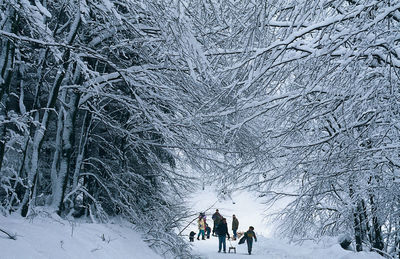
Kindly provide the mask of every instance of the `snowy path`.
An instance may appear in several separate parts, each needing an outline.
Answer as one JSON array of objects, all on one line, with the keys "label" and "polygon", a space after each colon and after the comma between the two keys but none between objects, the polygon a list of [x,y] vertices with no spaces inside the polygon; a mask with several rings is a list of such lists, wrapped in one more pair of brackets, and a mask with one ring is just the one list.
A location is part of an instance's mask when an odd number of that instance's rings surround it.
[{"label": "snowy path", "polygon": [[[232,245],[236,247],[236,254],[228,253],[229,242],[227,242],[227,253],[217,253],[218,247],[218,239],[212,236],[210,240],[202,241],[198,241],[194,243],[194,250],[199,254],[204,256],[208,258],[234,258],[236,259],[249,258],[246,244],[238,245],[236,241],[232,242]],[[281,259],[281,258],[306,259],[310,257],[304,256],[298,256],[287,248],[272,248],[274,244],[267,239],[262,237],[260,237],[257,243],[254,243],[251,258],[260,258]]]},{"label": "snowy path", "polygon": [[[227,253],[217,253],[218,247],[218,239],[212,236],[210,240],[205,240],[195,241],[193,246],[196,253],[206,258],[213,259],[221,259],[228,258],[241,259],[245,258],[262,259],[384,259],[375,253],[355,253],[341,249],[339,245],[329,242],[324,245],[306,244],[302,246],[291,245],[279,240],[265,238],[260,236],[258,242],[254,243],[252,255],[247,255],[247,244],[239,245],[235,242],[231,244],[237,248],[237,254]],[[227,252],[228,250],[228,243],[227,244]]]},{"label": "snowy path", "polygon": [[[306,259],[310,257],[296,256],[296,249],[281,244],[277,241],[264,237],[272,235],[273,228],[263,220],[263,206],[258,202],[254,196],[246,192],[236,194],[225,200],[218,200],[215,193],[205,190],[197,193],[193,195],[193,202],[194,208],[199,208],[199,211],[207,208],[216,201],[215,207],[207,212],[207,217],[208,223],[212,226],[211,216],[217,207],[221,214],[227,218],[229,233],[233,235],[231,229],[232,215],[234,214],[238,217],[239,223],[239,231],[246,231],[250,225],[255,227],[255,231],[258,237],[258,242],[254,242],[251,258],[258,258],[279,259],[283,258]],[[195,240],[193,244],[193,248],[196,253],[206,258],[233,258],[238,259],[245,258],[249,258],[246,244],[238,245],[236,241],[231,241],[232,245],[236,248],[236,254],[228,253],[229,242],[227,239],[227,253],[218,253],[218,237],[211,237],[207,240]],[[198,233],[195,222],[192,226],[192,230]]]},{"label": "snowy path", "polygon": [[[192,243],[194,252],[204,258],[215,259],[233,258],[238,259],[247,258],[262,259],[383,259],[375,253],[357,253],[343,250],[337,242],[335,238],[326,238],[317,244],[311,241],[303,243],[301,246],[290,244],[288,242],[275,238],[273,234],[274,230],[273,226],[264,221],[264,206],[257,201],[256,197],[246,192],[233,194],[232,198],[222,199],[218,200],[214,192],[206,189],[193,194],[191,201],[192,207],[201,212],[209,208],[212,204],[216,203],[213,208],[206,212],[207,222],[212,226],[211,214],[218,208],[222,216],[227,218],[229,232],[232,236],[231,226],[232,218],[232,214],[236,215],[239,221],[239,231],[246,231],[250,225],[255,227],[255,231],[259,241],[253,244],[252,256],[247,254],[247,244],[238,245],[236,241],[232,241],[232,245],[236,247],[236,254],[228,253],[229,241],[227,241],[227,253],[218,253],[218,237],[211,237],[207,240],[196,240]],[[187,234],[192,230],[198,233],[196,221],[186,230]]]}]

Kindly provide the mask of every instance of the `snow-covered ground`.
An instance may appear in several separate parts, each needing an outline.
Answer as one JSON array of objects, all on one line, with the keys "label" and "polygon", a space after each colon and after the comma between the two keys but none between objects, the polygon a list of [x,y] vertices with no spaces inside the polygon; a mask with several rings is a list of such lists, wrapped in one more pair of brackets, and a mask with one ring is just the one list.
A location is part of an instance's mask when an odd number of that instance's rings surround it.
[{"label": "snow-covered ground", "polygon": [[[375,253],[370,253],[362,252],[358,253],[342,250],[340,246],[331,242],[325,245],[308,243],[301,246],[292,245],[280,240],[259,236],[258,242],[254,243],[251,258],[256,259],[335,259],[384,259]],[[249,258],[246,244],[238,245],[236,241],[232,241],[232,245],[236,247],[236,254],[228,253],[229,241],[227,241],[227,254],[217,252],[218,248],[218,240],[216,237],[212,237],[208,240],[194,241],[194,249],[198,254],[210,259],[219,258],[223,259],[226,258],[234,258],[236,259]]]},{"label": "snow-covered ground", "polygon": [[98,224],[78,223],[72,224],[71,222],[57,218],[57,216],[49,217],[37,217],[31,220],[14,216],[8,217],[0,216],[0,229],[7,230],[13,234],[17,233],[17,240],[8,239],[5,234],[0,233],[0,259],[7,259],[76,259],[80,258],[89,259],[104,259],[108,258],[123,259],[125,258],[150,259],[162,258],[154,252],[142,241],[141,236],[126,224]]},{"label": "snow-covered ground", "polygon": [[[0,228],[18,236],[16,240],[8,239],[5,234],[0,232],[0,259],[45,259],[49,258],[66,259],[90,258],[137,259],[156,259],[161,257],[151,250],[142,239],[141,235],[132,229],[129,225],[122,222],[111,224],[74,223],[61,219],[57,216],[44,213],[40,216],[30,219],[13,216],[7,217],[0,216]],[[211,215],[217,207],[222,215],[226,217],[230,228],[232,215],[236,215],[240,222],[239,231],[247,230],[250,225],[255,226],[255,231],[258,236],[258,242],[254,244],[252,258],[287,259],[383,259],[375,253],[355,253],[341,249],[335,238],[326,238],[317,244],[312,242],[306,242],[299,246],[289,243],[275,237],[273,225],[263,220],[264,208],[253,195],[246,192],[236,193],[230,198],[218,200],[214,192],[209,189],[192,194],[194,195],[189,201],[194,209],[200,212],[212,206],[207,212],[208,222],[212,225]],[[215,236],[207,240],[202,240],[191,243],[195,254],[205,258],[249,258],[246,245],[238,245],[236,241],[231,244],[237,248],[236,254],[217,253],[218,247],[218,240]],[[193,222],[191,226],[184,231],[186,235],[193,229],[197,234],[197,223]],[[228,240],[227,247],[231,246]]]},{"label": "snow-covered ground", "polygon": [[[236,215],[239,221],[239,231],[246,231],[250,225],[254,226],[256,234],[258,237],[258,242],[254,243],[251,258],[286,259],[381,259],[384,258],[375,253],[368,253],[364,252],[358,253],[343,250],[338,243],[336,238],[325,238],[318,243],[310,241],[304,242],[301,246],[289,243],[276,237],[274,226],[264,220],[264,206],[259,202],[255,196],[247,192],[234,193],[231,197],[226,197],[226,199],[218,199],[215,193],[209,187],[208,189],[194,193],[190,200],[192,207],[200,212],[206,210],[215,203],[212,209],[208,210],[206,214],[208,223],[212,226],[211,214],[218,208],[221,215],[227,218],[228,226],[231,234],[231,224],[232,214]],[[236,247],[236,254],[222,253],[218,253],[218,238],[212,236],[210,239],[197,241],[193,243],[193,248],[197,254],[203,257],[212,259],[217,258],[249,258],[246,244],[238,245],[236,241],[231,241],[232,245]],[[186,231],[187,233],[192,230],[198,233],[196,221]],[[230,245],[229,241],[227,241],[227,252]]]}]

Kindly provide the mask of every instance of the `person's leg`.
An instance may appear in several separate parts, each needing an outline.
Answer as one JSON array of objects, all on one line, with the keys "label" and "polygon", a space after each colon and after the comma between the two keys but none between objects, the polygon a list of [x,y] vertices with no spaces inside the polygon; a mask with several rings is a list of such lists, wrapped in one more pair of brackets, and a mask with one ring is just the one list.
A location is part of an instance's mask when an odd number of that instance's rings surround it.
[{"label": "person's leg", "polygon": [[226,252],[226,236],[223,236],[223,251]]},{"label": "person's leg", "polygon": [[233,230],[233,235],[235,240],[237,237],[237,230],[235,230],[237,229]]},{"label": "person's leg", "polygon": [[252,238],[248,239],[247,238],[248,252],[250,255],[252,251],[252,247],[253,239]]},{"label": "person's leg", "polygon": [[221,251],[223,239],[225,237],[219,236],[218,235],[219,244],[219,248],[218,252],[220,252]]},{"label": "person's leg", "polygon": [[213,237],[215,235],[215,231],[216,225],[215,221],[213,221],[213,226],[212,233]]},{"label": "person's leg", "polygon": [[202,240],[205,240],[205,231],[203,230],[201,230],[202,238]]}]

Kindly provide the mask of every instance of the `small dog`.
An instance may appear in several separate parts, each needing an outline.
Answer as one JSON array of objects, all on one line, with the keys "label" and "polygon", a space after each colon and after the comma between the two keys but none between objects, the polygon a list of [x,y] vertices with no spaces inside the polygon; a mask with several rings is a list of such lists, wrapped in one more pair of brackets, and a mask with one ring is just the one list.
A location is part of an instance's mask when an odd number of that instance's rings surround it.
[{"label": "small dog", "polygon": [[194,231],[191,231],[189,235],[189,240],[190,242],[194,242],[194,238],[196,234]]}]

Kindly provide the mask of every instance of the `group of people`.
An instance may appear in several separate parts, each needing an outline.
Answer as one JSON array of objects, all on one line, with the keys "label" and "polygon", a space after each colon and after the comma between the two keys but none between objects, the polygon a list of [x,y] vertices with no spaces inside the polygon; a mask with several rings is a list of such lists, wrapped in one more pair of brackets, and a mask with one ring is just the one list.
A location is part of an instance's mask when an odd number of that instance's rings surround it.
[{"label": "group of people", "polygon": [[[212,216],[213,223],[212,234],[214,236],[218,236],[219,246],[218,252],[221,253],[221,248],[225,254],[226,252],[226,238],[230,239],[230,235],[228,231],[228,227],[227,222],[225,217],[220,214],[217,208],[215,212]],[[199,232],[196,240],[200,240],[200,235],[202,236],[202,240],[205,240],[205,237],[210,238],[211,229],[208,225],[206,221],[206,217],[205,213],[200,213],[197,223]],[[248,230],[243,235],[239,243],[240,244],[247,242],[248,252],[250,255],[252,250],[253,239],[257,242],[256,236],[254,232],[254,227],[250,226]],[[237,231],[239,226],[239,222],[236,216],[234,214],[232,217],[232,228],[233,236],[232,240],[237,240]],[[191,230],[189,237],[190,241],[194,243],[195,232]]]}]

